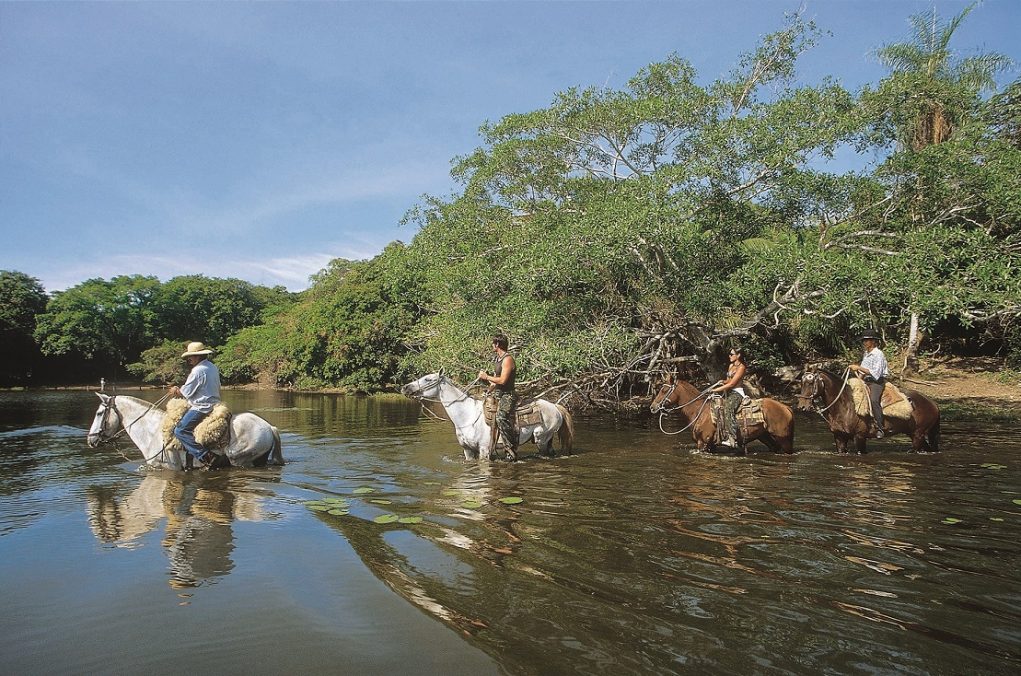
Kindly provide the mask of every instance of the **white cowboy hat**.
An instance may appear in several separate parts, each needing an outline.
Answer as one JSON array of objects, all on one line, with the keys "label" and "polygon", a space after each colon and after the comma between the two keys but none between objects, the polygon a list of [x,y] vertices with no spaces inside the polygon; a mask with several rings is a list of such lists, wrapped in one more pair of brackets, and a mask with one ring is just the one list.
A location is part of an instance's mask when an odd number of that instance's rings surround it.
[{"label": "white cowboy hat", "polygon": [[187,345],[186,352],[182,354],[182,358],[190,356],[208,355],[214,351],[208,348],[201,342],[191,342]]}]

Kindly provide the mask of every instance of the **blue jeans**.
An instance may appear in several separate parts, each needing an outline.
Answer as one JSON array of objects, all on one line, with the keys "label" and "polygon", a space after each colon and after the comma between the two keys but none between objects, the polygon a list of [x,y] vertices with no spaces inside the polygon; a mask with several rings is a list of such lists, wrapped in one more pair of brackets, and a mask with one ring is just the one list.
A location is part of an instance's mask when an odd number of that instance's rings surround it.
[{"label": "blue jeans", "polygon": [[201,461],[205,456],[206,451],[196,440],[194,434],[194,429],[208,414],[196,410],[190,409],[184,415],[175,428],[173,434],[180,441],[186,452]]}]

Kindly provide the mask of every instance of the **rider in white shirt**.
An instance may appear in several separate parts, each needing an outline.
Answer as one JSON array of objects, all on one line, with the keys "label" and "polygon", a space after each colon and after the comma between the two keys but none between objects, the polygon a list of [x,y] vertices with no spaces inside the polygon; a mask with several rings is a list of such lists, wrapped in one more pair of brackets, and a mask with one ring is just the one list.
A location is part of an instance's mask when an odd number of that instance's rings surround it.
[{"label": "rider in white shirt", "polygon": [[214,468],[218,456],[198,443],[194,435],[195,427],[211,412],[216,404],[220,402],[220,378],[218,368],[207,358],[213,351],[200,342],[191,342],[182,357],[187,360],[191,370],[185,383],[181,386],[171,386],[167,392],[172,396],[182,396],[189,402],[190,408],[174,429],[174,436],[179,439],[186,452],[204,464],[208,468]]},{"label": "rider in white shirt", "polygon": [[864,347],[865,353],[860,364],[850,364],[849,369],[860,377],[865,383],[868,389],[876,431],[876,438],[883,438],[885,434],[883,426],[884,422],[881,400],[887,377],[891,374],[884,354],[878,346],[881,338],[874,330],[867,330],[860,337]]}]

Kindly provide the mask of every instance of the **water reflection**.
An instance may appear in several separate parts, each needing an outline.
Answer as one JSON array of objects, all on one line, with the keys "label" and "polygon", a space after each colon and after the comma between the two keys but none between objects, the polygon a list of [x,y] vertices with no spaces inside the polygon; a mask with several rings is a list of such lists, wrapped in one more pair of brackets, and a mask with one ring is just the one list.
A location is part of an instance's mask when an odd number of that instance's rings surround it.
[{"label": "water reflection", "polygon": [[243,480],[221,475],[212,479],[173,476],[169,473],[152,473],[146,475],[133,490],[124,495],[120,487],[88,486],[86,498],[89,526],[94,536],[104,543],[121,548],[134,548],[146,545],[143,538],[165,520],[161,543],[169,561],[170,585],[175,588],[193,587],[213,578],[228,574],[235,567],[231,555],[234,549],[234,537],[232,525],[234,521],[262,521],[272,517],[263,507],[263,496],[251,492]]}]

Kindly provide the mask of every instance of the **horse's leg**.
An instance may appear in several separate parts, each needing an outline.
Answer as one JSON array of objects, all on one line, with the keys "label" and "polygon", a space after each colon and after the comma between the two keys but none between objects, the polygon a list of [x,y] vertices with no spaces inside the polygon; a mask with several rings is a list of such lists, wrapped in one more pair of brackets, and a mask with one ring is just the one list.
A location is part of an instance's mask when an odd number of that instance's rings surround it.
[{"label": "horse's leg", "polygon": [[855,449],[856,453],[860,454],[864,454],[867,452],[866,441],[866,437],[863,435],[858,435],[854,437],[855,445]]},{"label": "horse's leg", "polygon": [[838,453],[848,453],[848,445],[850,440],[850,436],[840,433],[834,433],[834,442]]}]

